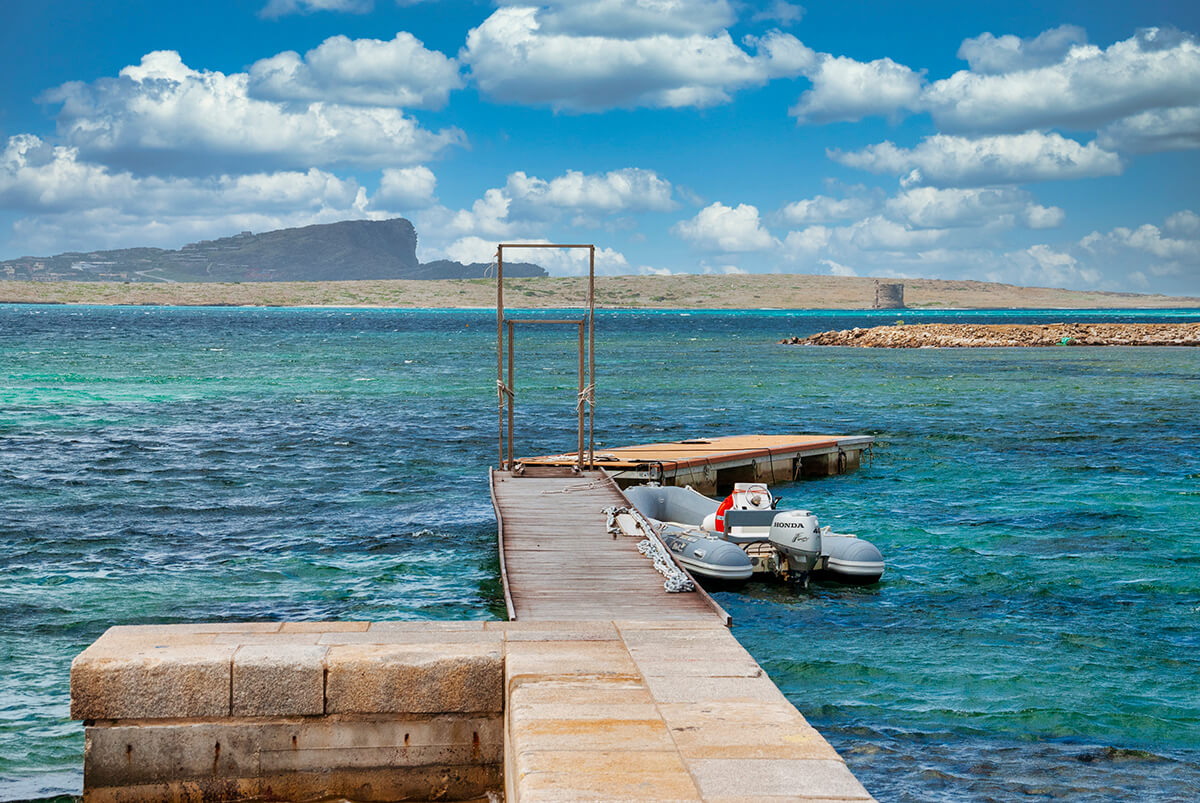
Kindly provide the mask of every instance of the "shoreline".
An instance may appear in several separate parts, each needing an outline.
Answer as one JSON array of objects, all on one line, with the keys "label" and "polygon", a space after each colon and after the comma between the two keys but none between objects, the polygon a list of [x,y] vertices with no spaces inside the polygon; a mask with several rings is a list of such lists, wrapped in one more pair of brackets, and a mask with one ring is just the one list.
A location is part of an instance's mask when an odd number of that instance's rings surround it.
[{"label": "shoreline", "polygon": [[[1041,315],[1061,313],[1067,316],[1078,316],[1093,313],[1102,315],[1147,313],[1155,315],[1176,313],[1182,316],[1200,316],[1200,306],[1149,306],[1127,307],[1108,306],[1086,307],[933,307],[894,309],[880,309],[868,307],[647,307],[610,307],[597,304],[597,312],[612,313],[675,313],[683,315],[711,313],[843,313],[850,315],[885,318],[947,313],[980,314],[1028,313]],[[74,307],[186,309],[330,310],[395,311],[452,313],[495,312],[495,306],[415,306],[368,304],[327,304],[177,303],[11,300],[0,297],[0,306],[69,308]],[[509,312],[531,312],[552,309],[568,310],[582,307],[564,307],[505,306]],[[799,338],[786,338],[779,343],[797,345]]]},{"label": "shoreline", "polygon": [[[596,306],[609,310],[849,310],[901,315],[927,311],[1042,309],[1049,310],[1200,310],[1200,297],[1148,295],[1026,287],[978,282],[924,279],[904,281],[906,308],[874,309],[874,279],[793,274],[691,274],[666,276],[604,276],[596,278]],[[494,309],[495,285],[491,279],[454,279],[446,280],[367,280],[324,282],[201,283],[47,282],[0,280],[0,303],[74,305],[406,309]],[[516,278],[505,282],[505,304],[512,309],[572,308],[586,305],[586,277]]]}]

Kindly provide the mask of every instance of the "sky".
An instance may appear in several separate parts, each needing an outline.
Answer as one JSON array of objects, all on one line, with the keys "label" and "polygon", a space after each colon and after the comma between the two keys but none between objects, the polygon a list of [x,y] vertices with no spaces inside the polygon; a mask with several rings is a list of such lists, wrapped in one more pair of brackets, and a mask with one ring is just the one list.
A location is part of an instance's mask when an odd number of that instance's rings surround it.
[{"label": "sky", "polygon": [[[899,3],[861,0],[801,4],[787,0],[551,0],[535,6],[471,0],[213,0],[195,3],[0,0],[0,258],[147,245],[174,249],[196,240],[348,219],[410,218],[417,227],[421,260],[490,261],[498,242],[595,242],[602,274],[771,272],[995,281],[1026,285],[1197,295],[1200,287],[1200,2],[1111,2]],[[577,253],[542,251],[536,257],[555,276],[586,271]]]}]

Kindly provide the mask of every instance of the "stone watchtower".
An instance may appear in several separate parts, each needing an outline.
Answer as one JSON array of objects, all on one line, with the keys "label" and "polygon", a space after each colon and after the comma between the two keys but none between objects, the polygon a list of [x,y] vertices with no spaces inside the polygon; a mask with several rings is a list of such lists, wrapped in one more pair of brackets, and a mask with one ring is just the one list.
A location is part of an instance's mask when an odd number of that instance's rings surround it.
[{"label": "stone watchtower", "polygon": [[874,308],[879,309],[904,309],[904,285],[900,283],[889,283],[876,280],[874,284],[875,293]]}]

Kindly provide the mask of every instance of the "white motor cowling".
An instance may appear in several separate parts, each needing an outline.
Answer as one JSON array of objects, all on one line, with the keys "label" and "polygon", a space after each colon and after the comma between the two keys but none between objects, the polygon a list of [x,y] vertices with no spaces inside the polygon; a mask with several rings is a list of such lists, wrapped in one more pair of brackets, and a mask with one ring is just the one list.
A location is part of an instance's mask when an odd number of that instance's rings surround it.
[{"label": "white motor cowling", "polygon": [[821,553],[821,533],[817,517],[807,510],[786,510],[778,513],[773,520],[769,533],[769,542],[787,558],[789,571],[800,576],[806,575],[816,567]]}]

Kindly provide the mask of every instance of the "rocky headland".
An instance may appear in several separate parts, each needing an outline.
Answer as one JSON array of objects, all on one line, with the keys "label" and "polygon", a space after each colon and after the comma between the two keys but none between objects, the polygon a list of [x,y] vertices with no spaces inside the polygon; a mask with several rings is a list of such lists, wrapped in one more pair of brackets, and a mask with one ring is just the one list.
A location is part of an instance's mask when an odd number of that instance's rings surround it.
[{"label": "rocky headland", "polygon": [[[480,278],[490,275],[487,262],[465,264],[448,260],[421,263],[417,256],[417,233],[412,223],[403,217],[384,220],[353,220],[257,233],[245,231],[237,235],[187,244],[177,250],[146,247],[84,252],[68,252],[46,257],[24,257],[0,262],[0,274],[11,279],[44,282],[78,281],[90,283],[113,282],[140,284],[247,282],[259,283],[382,280],[439,280]],[[546,277],[546,270],[531,263],[509,262],[504,265],[506,277]]]},{"label": "rocky headland", "polygon": [[904,324],[823,332],[806,337],[786,338],[779,343],[791,345],[843,346],[883,348],[961,348],[994,347],[1103,346],[1200,346],[1200,323],[1056,323],[1042,325]]}]

